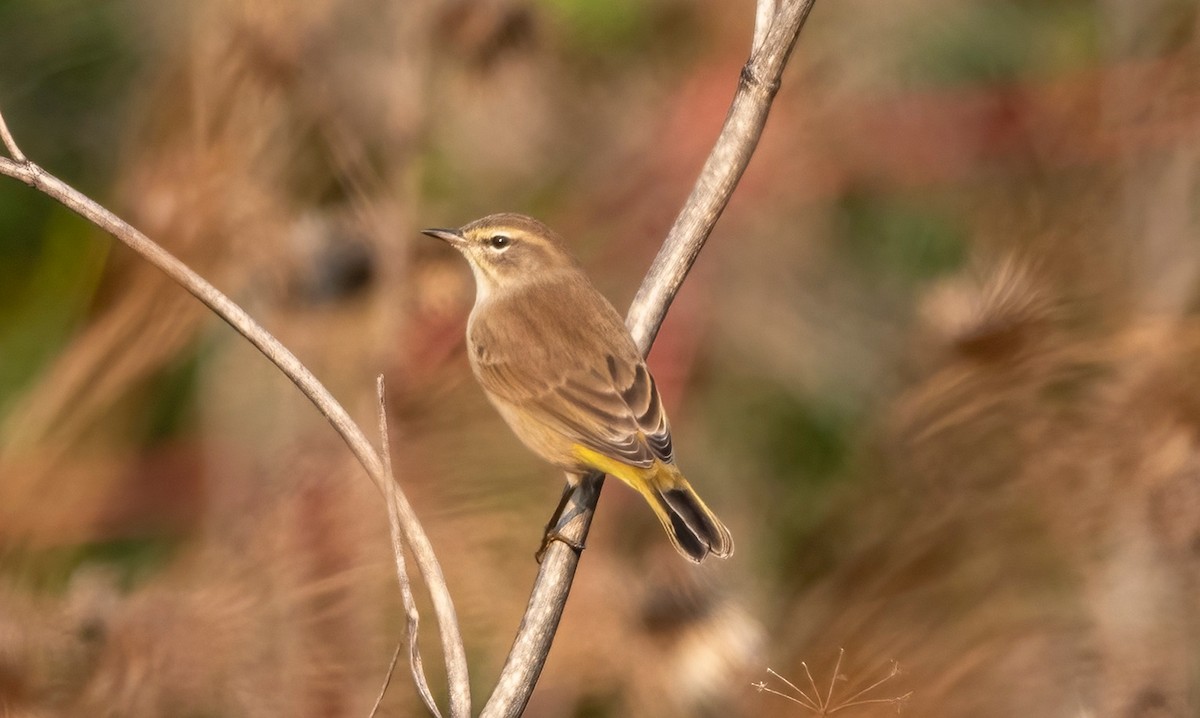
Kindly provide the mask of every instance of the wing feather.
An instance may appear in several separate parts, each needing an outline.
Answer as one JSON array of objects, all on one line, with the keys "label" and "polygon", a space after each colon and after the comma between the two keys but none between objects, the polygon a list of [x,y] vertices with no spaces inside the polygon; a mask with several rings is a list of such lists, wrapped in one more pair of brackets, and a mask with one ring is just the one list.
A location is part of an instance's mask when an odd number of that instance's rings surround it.
[{"label": "wing feather", "polygon": [[[473,318],[469,334],[473,369],[486,391],[572,441],[618,461],[647,468],[656,461],[674,462],[670,428],[657,387],[615,310],[590,286],[581,291],[568,286],[555,291],[531,293],[521,301],[508,301],[487,310],[507,312],[504,322],[493,321],[486,315]],[[599,316],[600,326],[581,327],[571,322],[572,317],[590,315],[539,310],[539,303],[546,302],[593,303],[591,316]]]}]

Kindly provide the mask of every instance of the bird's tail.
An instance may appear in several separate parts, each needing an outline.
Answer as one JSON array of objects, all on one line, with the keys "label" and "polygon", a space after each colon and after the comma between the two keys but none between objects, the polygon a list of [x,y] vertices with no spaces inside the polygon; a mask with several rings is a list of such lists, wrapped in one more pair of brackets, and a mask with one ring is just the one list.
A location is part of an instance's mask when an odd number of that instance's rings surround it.
[{"label": "bird's tail", "polygon": [[651,467],[641,468],[617,461],[585,447],[577,446],[575,450],[578,458],[588,465],[621,480],[643,495],[662,524],[672,543],[681,554],[693,562],[700,563],[710,554],[723,559],[733,554],[734,546],[730,532],[695,492],[675,465],[656,461]]},{"label": "bird's tail", "polygon": [[724,524],[706,505],[675,466],[658,462],[641,476],[646,487],[634,486],[644,495],[662,524],[675,548],[685,557],[697,563],[701,562],[710,554],[723,559],[733,554],[734,545],[731,534]]}]

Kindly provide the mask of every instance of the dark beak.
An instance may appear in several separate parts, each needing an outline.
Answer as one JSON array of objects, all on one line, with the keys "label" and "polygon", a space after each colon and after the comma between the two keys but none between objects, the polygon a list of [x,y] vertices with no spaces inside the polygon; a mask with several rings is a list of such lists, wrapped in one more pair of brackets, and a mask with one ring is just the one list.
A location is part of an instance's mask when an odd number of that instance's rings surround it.
[{"label": "dark beak", "polygon": [[445,241],[452,246],[458,247],[467,241],[459,229],[443,229],[431,228],[422,230],[422,234]]}]

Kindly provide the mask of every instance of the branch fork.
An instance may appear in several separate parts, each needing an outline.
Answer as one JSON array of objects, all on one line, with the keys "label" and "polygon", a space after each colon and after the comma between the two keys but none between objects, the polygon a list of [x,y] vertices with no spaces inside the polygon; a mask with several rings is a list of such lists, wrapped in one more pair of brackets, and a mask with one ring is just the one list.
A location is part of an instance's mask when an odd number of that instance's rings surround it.
[{"label": "branch fork", "polygon": [[[380,400],[380,430],[384,451],[379,453],[344,409],[296,357],[242,309],[186,265],[116,215],[38,166],[23,155],[0,113],[0,138],[10,157],[0,157],[0,173],[23,182],[48,195],[118,239],[168,275],[239,332],[281,370],[307,396],[341,436],[385,498],[399,584],[408,619],[410,663],[419,692],[432,715],[441,716],[424,676],[416,641],[417,618],[403,555],[406,544],[432,598],[447,669],[450,718],[466,718],[471,715],[471,700],[463,642],[450,594],[429,540],[414,511],[393,476],[387,450],[387,429]],[[625,321],[639,349],[646,355],[678,290],[728,202],[757,145],[786,63],[815,0],[758,0],[751,54],[739,77],[739,83],[724,126],[694,186],[633,301]],[[543,667],[571,587],[580,554],[556,540],[548,545],[525,613],[495,689],[480,714],[485,718],[519,716],[524,710]],[[574,491],[555,530],[558,534],[581,545],[586,538],[604,479],[599,474],[589,477],[595,491]]]}]

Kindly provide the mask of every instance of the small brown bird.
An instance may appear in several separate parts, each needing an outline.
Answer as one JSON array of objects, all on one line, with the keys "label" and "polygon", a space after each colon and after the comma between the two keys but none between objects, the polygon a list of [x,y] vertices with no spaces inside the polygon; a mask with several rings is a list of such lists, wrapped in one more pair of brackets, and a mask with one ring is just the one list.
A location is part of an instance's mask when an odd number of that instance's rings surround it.
[{"label": "small brown bird", "polygon": [[477,284],[476,301],[467,324],[468,351],[473,371],[488,397],[518,437],[540,457],[574,476],[573,487],[590,469],[615,476],[645,497],[680,554],[698,563],[710,554],[723,558],[733,554],[732,535],[694,491],[675,464],[670,428],[656,385],[619,314],[593,285],[553,231],[534,219],[516,214],[495,214],[455,229],[426,229],[423,233],[447,242],[467,258]]}]

